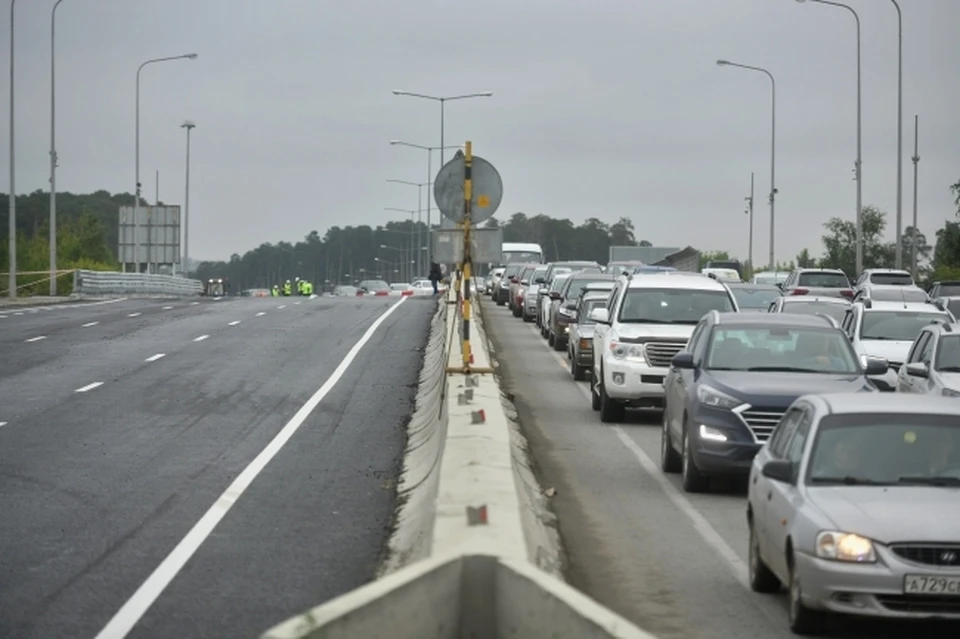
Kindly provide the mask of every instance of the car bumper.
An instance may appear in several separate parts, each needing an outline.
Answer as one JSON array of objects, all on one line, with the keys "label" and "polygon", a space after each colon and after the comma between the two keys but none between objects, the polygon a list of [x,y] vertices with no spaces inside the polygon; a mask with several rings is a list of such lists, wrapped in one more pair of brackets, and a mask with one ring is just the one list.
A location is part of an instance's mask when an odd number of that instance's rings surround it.
[{"label": "car bumper", "polygon": [[796,565],[802,586],[805,605],[811,608],[847,614],[887,618],[916,619],[939,619],[960,620],[960,595],[904,595],[905,576],[911,574],[945,577],[960,577],[960,568],[943,569],[938,567],[908,566],[894,559],[888,564],[884,557],[874,564],[849,563],[826,560],[802,553],[796,553]]},{"label": "car bumper", "polygon": [[604,377],[603,382],[607,395],[611,398],[631,406],[662,408],[664,399],[663,381],[668,371],[664,368],[656,368],[638,364],[631,364],[615,360],[604,361],[603,372]]},{"label": "car bumper", "polygon": [[573,361],[579,366],[587,368],[591,368],[593,364],[593,353],[592,349],[585,349],[574,343],[573,350]]}]

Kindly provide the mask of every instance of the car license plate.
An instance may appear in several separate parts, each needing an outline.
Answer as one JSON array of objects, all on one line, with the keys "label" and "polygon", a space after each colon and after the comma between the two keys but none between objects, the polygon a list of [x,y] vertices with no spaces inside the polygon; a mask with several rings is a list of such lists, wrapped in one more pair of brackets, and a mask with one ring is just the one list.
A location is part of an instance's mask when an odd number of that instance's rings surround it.
[{"label": "car license plate", "polygon": [[956,577],[944,577],[928,575],[906,575],[904,583],[904,594],[960,596],[960,576]]}]

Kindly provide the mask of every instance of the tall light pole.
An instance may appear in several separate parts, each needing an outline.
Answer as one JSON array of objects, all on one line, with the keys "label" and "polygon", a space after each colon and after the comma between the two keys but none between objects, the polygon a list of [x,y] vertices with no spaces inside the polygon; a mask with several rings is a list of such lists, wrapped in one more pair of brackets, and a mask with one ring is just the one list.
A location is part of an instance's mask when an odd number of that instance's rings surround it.
[{"label": "tall light pole", "polygon": [[[897,0],[891,0],[897,11],[898,19],[898,99],[897,168],[897,193],[896,216],[896,268],[902,269],[902,198],[903,176],[903,120],[902,95],[903,91],[902,60],[902,47],[903,43],[902,32],[902,13]],[[914,276],[916,276],[915,252],[912,263]]]},{"label": "tall light pole", "polygon": [[14,68],[14,12],[15,0],[11,0],[10,7],[10,67],[9,74],[10,78],[9,99],[9,179],[10,185],[8,202],[9,250],[8,297],[14,300],[17,296],[16,277],[16,210],[15,165],[15,145],[14,141],[15,127],[14,107],[15,99]]},{"label": "tall light pole", "polygon": [[[407,237],[407,256],[403,261],[408,277],[404,278],[412,281],[412,276],[410,274],[412,260],[410,258],[410,254],[413,250],[412,246],[413,242],[412,236]],[[405,213],[411,215],[411,223],[413,223],[414,217],[417,213],[416,210],[391,207],[385,207],[384,210],[389,211]]]},{"label": "tall light pole", "polygon": [[151,59],[144,62],[138,68],[136,76],[136,100],[135,162],[136,181],[134,211],[134,234],[135,248],[134,252],[135,266],[135,272],[140,273],[140,249],[139,226],[139,212],[141,188],[140,173],[140,74],[144,67],[151,64],[184,59],[194,60],[199,56],[195,53]]},{"label": "tall light pole", "polygon": [[54,297],[57,293],[57,229],[56,202],[56,178],[57,156],[55,144],[55,21],[56,11],[62,0],[56,0],[51,12],[51,106],[50,129],[51,134],[50,151],[50,182],[49,245],[50,275],[49,294]]},{"label": "tall light pole", "polygon": [[195,126],[194,122],[187,120],[180,126],[186,130],[186,161],[185,194],[183,222],[184,228],[184,244],[182,254],[182,259],[183,263],[181,269],[184,277],[189,277],[189,206],[190,184],[190,139],[191,131]]},{"label": "tall light pole", "polygon": [[[808,0],[811,2],[846,9],[855,17],[856,28],[857,60],[857,154],[855,164],[856,194],[856,271],[855,278],[863,269],[863,248],[862,187],[862,130],[861,51],[861,29],[859,15],[853,8],[848,5],[828,0]],[[900,235],[898,229],[898,246],[897,253],[900,253]],[[800,4],[807,0],[795,0]]]},{"label": "tall light pole", "polygon": [[[433,151],[454,148],[462,148],[462,145],[454,145],[443,147],[438,147],[415,144],[399,140],[391,140],[389,144],[397,146],[404,146],[427,151],[427,176],[428,182],[434,179],[432,172],[432,155]],[[431,203],[433,198],[433,194],[428,192],[427,201],[426,219],[428,252],[430,261],[433,262],[432,243],[432,232]]]},{"label": "tall light pole", "polygon": [[388,179],[387,182],[407,185],[417,187],[418,191],[418,200],[416,238],[416,258],[417,272],[422,275],[424,266],[423,263],[422,254],[424,247],[422,240],[422,234],[420,228],[422,221],[421,215],[422,207],[422,188],[432,186],[433,182],[420,183],[409,181],[393,179]]},{"label": "tall light pole", "polygon": [[751,271],[754,271],[755,267],[753,260],[753,248],[754,226],[754,218],[753,214],[754,210],[754,173],[751,171],[750,192],[749,197],[745,198],[747,202],[747,213],[749,216],[749,228],[748,251],[748,263],[749,261]]},{"label": "tall light pole", "polygon": [[918,152],[918,116],[915,115],[914,153],[912,158],[913,166],[913,225],[911,253],[912,277],[916,281],[918,268],[917,261],[918,212],[918,165],[920,158]]},{"label": "tall light pole", "polygon": [[771,80],[771,110],[772,114],[771,125],[771,149],[770,172],[770,191],[769,196],[770,216],[769,263],[769,268],[776,270],[777,266],[775,258],[775,202],[777,191],[775,184],[775,171],[776,109],[776,86],[774,76],[767,70],[763,68],[736,63],[720,59],[715,63],[719,66],[729,66],[765,74]]},{"label": "tall light pole", "polygon": [[401,90],[394,89],[392,94],[400,96],[406,96],[434,101],[440,103],[440,162],[442,167],[444,163],[444,156],[443,151],[445,147],[445,122],[444,107],[446,102],[450,101],[493,96],[493,92],[491,91],[450,96],[437,96],[422,94]]}]

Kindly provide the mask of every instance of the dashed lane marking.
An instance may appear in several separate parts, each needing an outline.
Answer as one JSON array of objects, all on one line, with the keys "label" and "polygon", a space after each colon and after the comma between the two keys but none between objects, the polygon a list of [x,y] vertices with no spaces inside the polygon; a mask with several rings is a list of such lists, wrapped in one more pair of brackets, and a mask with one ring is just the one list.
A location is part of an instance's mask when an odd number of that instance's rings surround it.
[{"label": "dashed lane marking", "polygon": [[264,316],[265,314],[266,313],[261,311],[256,314],[257,317]]},{"label": "dashed lane marking", "polygon": [[240,322],[240,320],[236,320],[228,323],[228,326],[235,326],[239,324]]},{"label": "dashed lane marking", "polygon": [[175,307],[171,306],[165,306],[161,309],[164,310],[171,310]]},{"label": "dashed lane marking", "polygon": [[46,336],[38,336],[31,338],[27,339],[24,341],[28,343],[33,342],[37,342],[46,339]]},{"label": "dashed lane marking", "polygon": [[276,308],[281,309],[287,308],[286,307],[286,305],[280,305]]},{"label": "dashed lane marking", "polygon": [[136,317],[141,315],[141,313],[139,312],[136,312],[128,314],[128,317],[132,317],[130,318]]},{"label": "dashed lane marking", "polygon": [[8,422],[2,421],[0,421],[0,427],[6,426]]},{"label": "dashed lane marking", "polygon": [[191,302],[191,306],[199,305],[199,302]]},{"label": "dashed lane marking", "polygon": [[82,387],[75,390],[75,393],[84,393],[97,388],[103,385],[103,382],[95,382]]},{"label": "dashed lane marking", "polygon": [[204,341],[205,340],[209,338],[209,335],[201,335],[194,339],[193,341],[198,342]]},{"label": "dashed lane marking", "polygon": [[99,324],[99,321],[92,321],[82,325],[82,327],[91,327]]},{"label": "dashed lane marking", "polygon": [[153,362],[158,360],[164,357],[166,355],[163,353],[159,353],[145,359],[145,362]]}]

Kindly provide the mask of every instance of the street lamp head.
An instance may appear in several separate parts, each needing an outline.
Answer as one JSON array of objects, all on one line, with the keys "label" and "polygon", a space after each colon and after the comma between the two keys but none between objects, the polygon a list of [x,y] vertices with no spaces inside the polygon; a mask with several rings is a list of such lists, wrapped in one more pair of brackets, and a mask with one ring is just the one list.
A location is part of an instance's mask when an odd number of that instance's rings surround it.
[{"label": "street lamp head", "polygon": [[716,61],[717,66],[726,66],[730,64],[729,61],[720,59]]},{"label": "street lamp head", "polygon": [[399,140],[390,140],[390,144],[392,145],[396,145],[401,143],[401,141]]},{"label": "street lamp head", "polygon": [[391,92],[395,95],[406,95],[409,93],[408,92],[404,90],[395,89]]},{"label": "street lamp head", "polygon": [[491,97],[493,96],[493,92],[491,91],[487,91],[479,94],[480,96],[485,97]]},{"label": "street lamp head", "polygon": [[197,59],[198,55],[199,54],[193,53],[189,53],[191,54],[186,54],[184,57],[192,60]]},{"label": "street lamp head", "polygon": [[181,128],[185,128],[190,129],[194,128],[196,126],[194,122],[190,120],[186,120],[181,126]]}]

